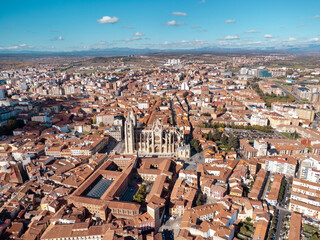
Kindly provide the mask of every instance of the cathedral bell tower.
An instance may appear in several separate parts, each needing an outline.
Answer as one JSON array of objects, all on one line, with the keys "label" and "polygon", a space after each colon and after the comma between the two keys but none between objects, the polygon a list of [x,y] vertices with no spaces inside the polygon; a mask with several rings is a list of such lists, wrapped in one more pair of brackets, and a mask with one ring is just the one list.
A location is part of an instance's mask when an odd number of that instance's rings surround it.
[{"label": "cathedral bell tower", "polygon": [[134,129],[136,122],[135,117],[132,111],[128,115],[125,122],[125,152],[128,153],[134,153],[135,149],[135,144],[134,140],[135,138],[134,133]]}]

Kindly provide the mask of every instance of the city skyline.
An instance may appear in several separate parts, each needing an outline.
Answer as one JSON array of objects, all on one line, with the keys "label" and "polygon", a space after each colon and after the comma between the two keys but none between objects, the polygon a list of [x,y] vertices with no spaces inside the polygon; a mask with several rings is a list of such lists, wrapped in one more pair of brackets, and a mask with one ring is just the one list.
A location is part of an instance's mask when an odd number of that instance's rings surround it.
[{"label": "city skyline", "polygon": [[126,48],[147,49],[190,49],[213,48],[275,49],[298,47],[319,46],[320,40],[319,24],[320,20],[320,2],[314,0],[302,1],[270,1],[266,4],[250,0],[245,2],[235,1],[192,0],[188,1],[137,1],[41,1],[16,1],[4,2],[0,11],[0,27],[2,34],[0,41],[0,52],[31,51],[76,51],[98,49]]}]

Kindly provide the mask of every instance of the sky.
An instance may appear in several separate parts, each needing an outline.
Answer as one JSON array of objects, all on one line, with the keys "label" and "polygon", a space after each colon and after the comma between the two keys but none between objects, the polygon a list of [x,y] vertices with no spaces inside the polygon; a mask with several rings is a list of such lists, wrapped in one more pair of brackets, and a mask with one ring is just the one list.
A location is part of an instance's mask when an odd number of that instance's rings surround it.
[{"label": "sky", "polygon": [[45,51],[74,51],[96,49],[121,48],[180,49],[214,48],[243,48],[253,49],[258,48],[267,49],[274,48],[301,47],[311,45],[320,45],[320,0],[177,0],[56,0],[0,0],[0,51],[16,51],[20,50]]}]

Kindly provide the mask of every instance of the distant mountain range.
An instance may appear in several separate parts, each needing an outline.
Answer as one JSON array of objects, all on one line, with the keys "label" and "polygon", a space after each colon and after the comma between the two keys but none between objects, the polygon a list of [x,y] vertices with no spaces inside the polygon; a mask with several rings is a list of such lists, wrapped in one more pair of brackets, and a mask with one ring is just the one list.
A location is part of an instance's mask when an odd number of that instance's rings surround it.
[{"label": "distant mountain range", "polygon": [[249,53],[261,53],[268,54],[273,53],[296,54],[320,54],[320,45],[309,45],[301,47],[292,46],[288,46],[285,48],[279,49],[273,48],[275,47],[263,48],[248,49],[242,48],[230,48],[208,47],[201,48],[195,49],[152,49],[146,48],[142,49],[132,48],[120,48],[98,49],[94,49],[78,51],[60,52],[41,51],[31,50],[6,50],[4,49],[0,50],[0,57],[31,57],[35,58],[40,57],[83,57],[87,56],[91,57],[96,56],[116,56],[133,55],[137,55],[163,53],[197,53],[201,54],[206,53],[215,53],[219,54],[226,53],[240,54]]}]

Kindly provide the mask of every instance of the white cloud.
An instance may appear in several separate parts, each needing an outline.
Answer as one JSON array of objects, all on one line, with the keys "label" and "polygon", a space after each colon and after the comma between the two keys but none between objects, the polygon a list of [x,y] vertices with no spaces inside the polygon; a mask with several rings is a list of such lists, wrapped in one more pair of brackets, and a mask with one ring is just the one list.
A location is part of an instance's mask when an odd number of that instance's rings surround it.
[{"label": "white cloud", "polygon": [[133,35],[136,36],[145,36],[145,34],[143,33],[137,32]]},{"label": "white cloud", "polygon": [[235,23],[237,21],[233,19],[229,19],[224,22],[226,23]]},{"label": "white cloud", "polygon": [[296,41],[296,38],[290,37],[289,39],[288,37],[288,41]]},{"label": "white cloud", "polygon": [[248,30],[250,31],[245,31],[245,33],[259,33],[259,31],[255,30]]},{"label": "white cloud", "polygon": [[315,42],[320,40],[320,38],[319,38],[315,37],[317,38],[312,38],[307,41],[309,42]]},{"label": "white cloud", "polygon": [[129,29],[133,29],[135,27],[129,26],[123,26],[123,28]]},{"label": "white cloud", "polygon": [[64,40],[62,36],[57,36],[59,37],[56,37],[50,40],[55,41],[59,41]]},{"label": "white cloud", "polygon": [[118,22],[120,20],[116,17],[104,16],[102,18],[97,20],[99,23],[104,24],[108,23],[109,24],[113,24]]},{"label": "white cloud", "polygon": [[265,33],[264,38],[271,38],[274,37],[270,34],[266,34]]},{"label": "white cloud", "polygon": [[187,16],[187,13],[181,12],[173,12],[171,13],[175,16]]},{"label": "white cloud", "polygon": [[136,41],[142,40],[144,38],[138,37],[131,37],[133,38],[121,39],[117,40],[113,40],[112,43],[105,43],[109,45],[114,45],[114,44],[126,42],[126,43]]},{"label": "white cloud", "polygon": [[320,18],[320,15],[316,15],[312,18],[318,18],[316,19]]},{"label": "white cloud", "polygon": [[220,46],[224,46],[230,44],[226,41],[219,41],[217,44]]},{"label": "white cloud", "polygon": [[143,39],[140,37],[133,37],[135,38],[126,39],[123,41],[128,42],[135,41]]},{"label": "white cloud", "polygon": [[6,47],[0,48],[2,50],[20,50],[29,49],[33,48],[33,47],[26,44],[19,44],[21,45],[17,45]]},{"label": "white cloud", "polygon": [[222,39],[225,40],[235,40],[240,39],[238,35],[228,35],[230,36],[226,36]]},{"label": "white cloud", "polygon": [[151,45],[164,48],[172,48],[189,49],[199,48],[201,47],[208,46],[209,43],[205,40],[193,40],[191,41],[187,40],[179,40],[181,41],[176,41],[172,42],[166,41],[162,43],[154,43]]},{"label": "white cloud", "polygon": [[261,41],[257,41],[253,42],[248,42],[249,45],[258,45],[262,43]]},{"label": "white cloud", "polygon": [[185,25],[185,22],[177,22],[174,20],[170,21],[168,21],[167,24],[168,26],[172,26]]},{"label": "white cloud", "polygon": [[166,24],[169,26],[174,26],[185,25],[185,22],[177,22],[174,20],[170,21],[169,20]]}]

